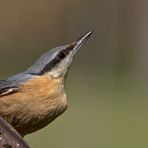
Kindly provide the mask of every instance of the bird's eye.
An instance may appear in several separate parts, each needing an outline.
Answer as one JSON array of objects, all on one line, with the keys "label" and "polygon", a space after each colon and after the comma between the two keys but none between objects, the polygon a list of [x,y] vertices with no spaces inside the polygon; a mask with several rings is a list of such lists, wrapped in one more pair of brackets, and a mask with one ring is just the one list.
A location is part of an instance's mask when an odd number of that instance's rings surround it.
[{"label": "bird's eye", "polygon": [[60,59],[66,58],[64,57],[66,56],[64,52],[60,52],[58,56],[59,56]]}]

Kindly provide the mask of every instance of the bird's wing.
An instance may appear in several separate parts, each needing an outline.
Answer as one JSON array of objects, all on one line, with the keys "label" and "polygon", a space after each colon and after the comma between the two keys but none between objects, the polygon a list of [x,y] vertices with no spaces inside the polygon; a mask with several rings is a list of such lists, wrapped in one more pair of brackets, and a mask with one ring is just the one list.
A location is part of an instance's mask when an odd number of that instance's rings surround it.
[{"label": "bird's wing", "polygon": [[[15,84],[14,86],[15,83],[11,83],[10,81],[6,80],[0,80],[0,97],[6,95],[11,94],[9,93],[14,93],[18,91],[18,86],[17,88]],[[12,85],[12,84],[13,84],[14,85]]]},{"label": "bird's wing", "polygon": [[21,73],[20,73],[7,78],[8,79],[0,80],[0,97],[6,95],[10,95],[8,94],[12,93],[10,94],[18,92],[20,87],[19,86],[23,84],[25,81],[35,77],[34,75],[29,74],[25,72]]}]

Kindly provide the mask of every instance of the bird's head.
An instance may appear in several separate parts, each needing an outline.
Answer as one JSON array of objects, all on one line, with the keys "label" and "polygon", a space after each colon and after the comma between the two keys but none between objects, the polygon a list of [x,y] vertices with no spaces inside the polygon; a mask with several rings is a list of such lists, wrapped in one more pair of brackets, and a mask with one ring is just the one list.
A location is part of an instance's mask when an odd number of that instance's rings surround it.
[{"label": "bird's head", "polygon": [[27,71],[29,73],[37,75],[42,75],[46,74],[52,77],[56,78],[61,77],[65,77],[72,62],[73,58],[85,41],[89,38],[93,31],[90,31],[81,37],[76,41],[70,44],[62,46],[57,47],[50,50],[46,53],[41,56]]}]

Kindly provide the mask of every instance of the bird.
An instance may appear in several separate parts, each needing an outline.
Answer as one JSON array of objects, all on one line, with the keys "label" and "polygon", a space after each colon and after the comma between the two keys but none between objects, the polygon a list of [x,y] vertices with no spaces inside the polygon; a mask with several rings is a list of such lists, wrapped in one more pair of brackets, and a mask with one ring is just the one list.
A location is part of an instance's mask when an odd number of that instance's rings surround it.
[{"label": "bird", "polygon": [[67,108],[67,101],[65,89],[65,83],[67,76],[68,72],[74,57],[81,47],[87,40],[93,32],[92,30],[83,35],[77,40],[69,44],[57,47],[49,50],[44,54],[37,59],[34,64],[24,71],[9,77],[0,81],[0,116],[14,127],[19,134],[23,137],[28,134],[30,134],[39,130],[46,126],[54,120],[63,113],[64,113]]}]

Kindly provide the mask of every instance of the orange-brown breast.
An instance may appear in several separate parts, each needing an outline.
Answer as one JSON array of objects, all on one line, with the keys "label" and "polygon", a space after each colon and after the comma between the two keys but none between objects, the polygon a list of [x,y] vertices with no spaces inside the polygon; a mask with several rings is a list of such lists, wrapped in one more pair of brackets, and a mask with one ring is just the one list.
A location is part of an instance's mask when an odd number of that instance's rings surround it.
[{"label": "orange-brown breast", "polygon": [[66,109],[67,107],[67,103],[63,88],[63,78],[54,78],[48,76],[48,75],[45,75],[41,76],[37,76],[21,85],[18,92],[14,93],[4,96],[0,97],[0,115],[5,118],[8,122],[14,126],[22,136],[26,135],[27,133],[31,133],[39,129],[40,129],[48,124],[58,116],[63,113]]}]

